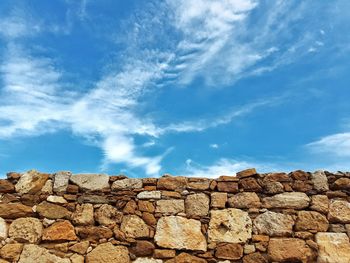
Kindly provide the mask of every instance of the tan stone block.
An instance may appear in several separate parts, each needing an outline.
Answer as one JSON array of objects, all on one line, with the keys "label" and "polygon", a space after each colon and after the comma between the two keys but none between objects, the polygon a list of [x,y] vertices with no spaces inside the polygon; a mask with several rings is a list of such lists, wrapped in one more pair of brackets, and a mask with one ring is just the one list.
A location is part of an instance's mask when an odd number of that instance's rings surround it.
[{"label": "tan stone block", "polygon": [[201,231],[201,222],[193,219],[187,219],[183,217],[177,216],[167,216],[159,219],[157,224],[156,233],[154,239],[157,245],[166,248],[179,249],[196,250],[207,251],[207,245],[206,240],[204,236]]},{"label": "tan stone block", "polygon": [[227,200],[227,193],[219,192],[215,192],[211,193],[211,207],[216,208],[225,208]]},{"label": "tan stone block", "polygon": [[304,240],[295,238],[271,238],[269,242],[268,249],[268,255],[271,261],[282,262],[313,262],[314,255],[312,251],[306,244]]},{"label": "tan stone block", "polygon": [[342,262],[346,263],[350,262],[350,245],[348,236],[344,233],[316,233],[315,238],[319,250],[317,263],[338,263]]}]

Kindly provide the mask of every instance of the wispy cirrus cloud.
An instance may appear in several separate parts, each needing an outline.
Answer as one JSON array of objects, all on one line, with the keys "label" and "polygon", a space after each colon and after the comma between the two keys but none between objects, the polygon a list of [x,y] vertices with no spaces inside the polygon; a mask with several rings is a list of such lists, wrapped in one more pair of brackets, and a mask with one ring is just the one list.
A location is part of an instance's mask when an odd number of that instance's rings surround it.
[{"label": "wispy cirrus cloud", "polygon": [[349,158],[350,156],[350,132],[346,132],[342,133],[338,133],[326,136],[316,141],[310,143],[306,145],[313,153],[323,154],[321,153],[330,154],[333,156],[341,157],[345,157]]}]

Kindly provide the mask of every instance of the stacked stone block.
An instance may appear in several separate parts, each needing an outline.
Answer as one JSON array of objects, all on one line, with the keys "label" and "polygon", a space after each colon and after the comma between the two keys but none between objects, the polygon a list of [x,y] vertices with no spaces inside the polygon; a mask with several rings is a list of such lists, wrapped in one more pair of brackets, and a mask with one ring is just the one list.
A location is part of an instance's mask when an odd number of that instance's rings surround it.
[{"label": "stacked stone block", "polygon": [[32,170],[25,173],[7,173],[7,179],[0,179],[0,262],[39,263],[130,263],[224,263],[237,262],[250,263],[289,262],[350,263],[350,173],[318,171],[313,173],[298,171],[288,173],[276,173],[258,174],[255,169],[247,169],[234,176],[221,176],[217,179],[180,177],[165,175],[160,178],[128,178],[122,175],[112,176],[101,174],[73,174],[66,172],[47,174]]}]

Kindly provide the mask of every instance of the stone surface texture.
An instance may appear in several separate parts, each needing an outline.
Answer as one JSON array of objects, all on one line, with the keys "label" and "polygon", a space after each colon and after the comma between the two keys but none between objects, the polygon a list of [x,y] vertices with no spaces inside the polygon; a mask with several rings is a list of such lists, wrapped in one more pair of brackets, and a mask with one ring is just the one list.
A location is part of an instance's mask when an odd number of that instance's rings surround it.
[{"label": "stone surface texture", "polygon": [[0,240],[3,240],[7,238],[8,234],[8,226],[6,222],[3,218],[0,217]]},{"label": "stone surface texture", "polygon": [[16,191],[19,193],[24,194],[29,194],[27,193],[33,194],[39,192],[45,184],[49,177],[49,174],[42,174],[35,170],[30,170],[22,175],[19,180],[17,184],[15,186]]},{"label": "stone surface texture", "polygon": [[95,248],[89,253],[87,254],[86,259],[86,263],[107,263],[105,262],[112,263],[129,263],[130,261],[128,251],[126,247],[122,246],[114,246],[112,243],[108,242],[109,243],[104,243],[99,245]]},{"label": "stone surface texture", "polygon": [[19,259],[18,263],[66,263],[70,263],[70,259],[66,258],[59,257],[51,253],[46,249],[37,245],[31,244],[27,244],[29,245],[24,245],[23,250]]},{"label": "stone surface texture", "polygon": [[206,194],[202,193],[197,193],[199,194],[192,194],[187,196],[185,200],[186,214],[189,216],[204,216],[208,215],[209,211],[209,204],[210,200],[208,196]]},{"label": "stone surface texture", "polygon": [[268,211],[262,214],[261,214],[254,219],[254,224],[253,228],[255,233],[260,234],[272,236],[291,236],[293,232],[294,221],[291,215],[285,215],[281,213],[277,213]]},{"label": "stone surface texture", "polygon": [[192,219],[187,219],[183,217],[177,216],[169,216],[167,217],[163,217],[158,220],[155,237],[154,238],[157,245],[166,248],[179,249],[194,250],[198,250],[207,251],[207,245],[206,240],[204,236],[201,231],[201,224],[199,221]]},{"label": "stone surface texture", "polygon": [[218,210],[212,210],[211,213],[208,232],[208,238],[209,242],[216,242],[239,243],[243,243],[247,241],[251,237],[252,229],[252,222],[247,212],[243,211],[239,209],[229,208],[230,209]]},{"label": "stone surface texture", "polygon": [[349,237],[344,233],[317,233],[315,237],[318,246],[319,252],[318,259],[317,263],[337,263],[341,262],[348,263],[350,262],[350,248]]},{"label": "stone surface texture", "polygon": [[251,168],[235,174],[219,175],[215,178],[195,178],[167,175],[156,178],[129,178],[122,174],[110,176],[103,174],[73,174],[67,170],[50,174],[31,170],[27,172],[10,172],[5,179],[0,179],[0,263],[104,263],[108,262],[115,263],[255,263],[350,263],[350,172],[302,171],[261,173]]},{"label": "stone surface texture", "polygon": [[85,190],[89,190],[93,191],[102,190],[105,188],[109,188],[109,176],[104,174],[75,174],[70,177],[70,181],[75,184],[79,186],[81,189]]},{"label": "stone surface texture", "polygon": [[13,239],[21,243],[38,243],[42,236],[43,232],[43,227],[41,222],[39,219],[35,218],[27,217],[29,218],[19,218],[13,221],[10,226],[9,229],[9,236]]},{"label": "stone surface texture", "polygon": [[266,208],[283,208],[298,209],[302,209],[308,207],[310,200],[310,199],[305,193],[297,192],[286,192],[284,193],[278,194],[271,197],[267,197],[263,199],[263,203]]}]

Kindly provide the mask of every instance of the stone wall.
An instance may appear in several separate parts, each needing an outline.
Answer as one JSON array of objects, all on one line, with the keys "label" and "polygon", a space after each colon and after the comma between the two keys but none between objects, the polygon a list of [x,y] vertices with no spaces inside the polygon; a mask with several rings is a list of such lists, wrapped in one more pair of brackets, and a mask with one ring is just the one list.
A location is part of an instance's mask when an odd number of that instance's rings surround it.
[{"label": "stone wall", "polygon": [[302,172],[258,174],[253,168],[239,172],[236,176],[222,176],[216,179],[175,177],[167,175],[160,178],[129,179],[124,176],[111,176],[100,174],[72,174],[68,172],[60,172],[53,174],[45,174],[32,170],[25,173],[8,173],[7,179],[0,180],[0,241],[0,262],[41,263],[122,263],[126,262],[145,263],[210,263],[219,262],[223,263],[236,262],[253,263],[276,262],[305,262],[350,263],[350,245],[349,241],[350,229],[350,173],[331,173],[320,171],[313,173]]}]

